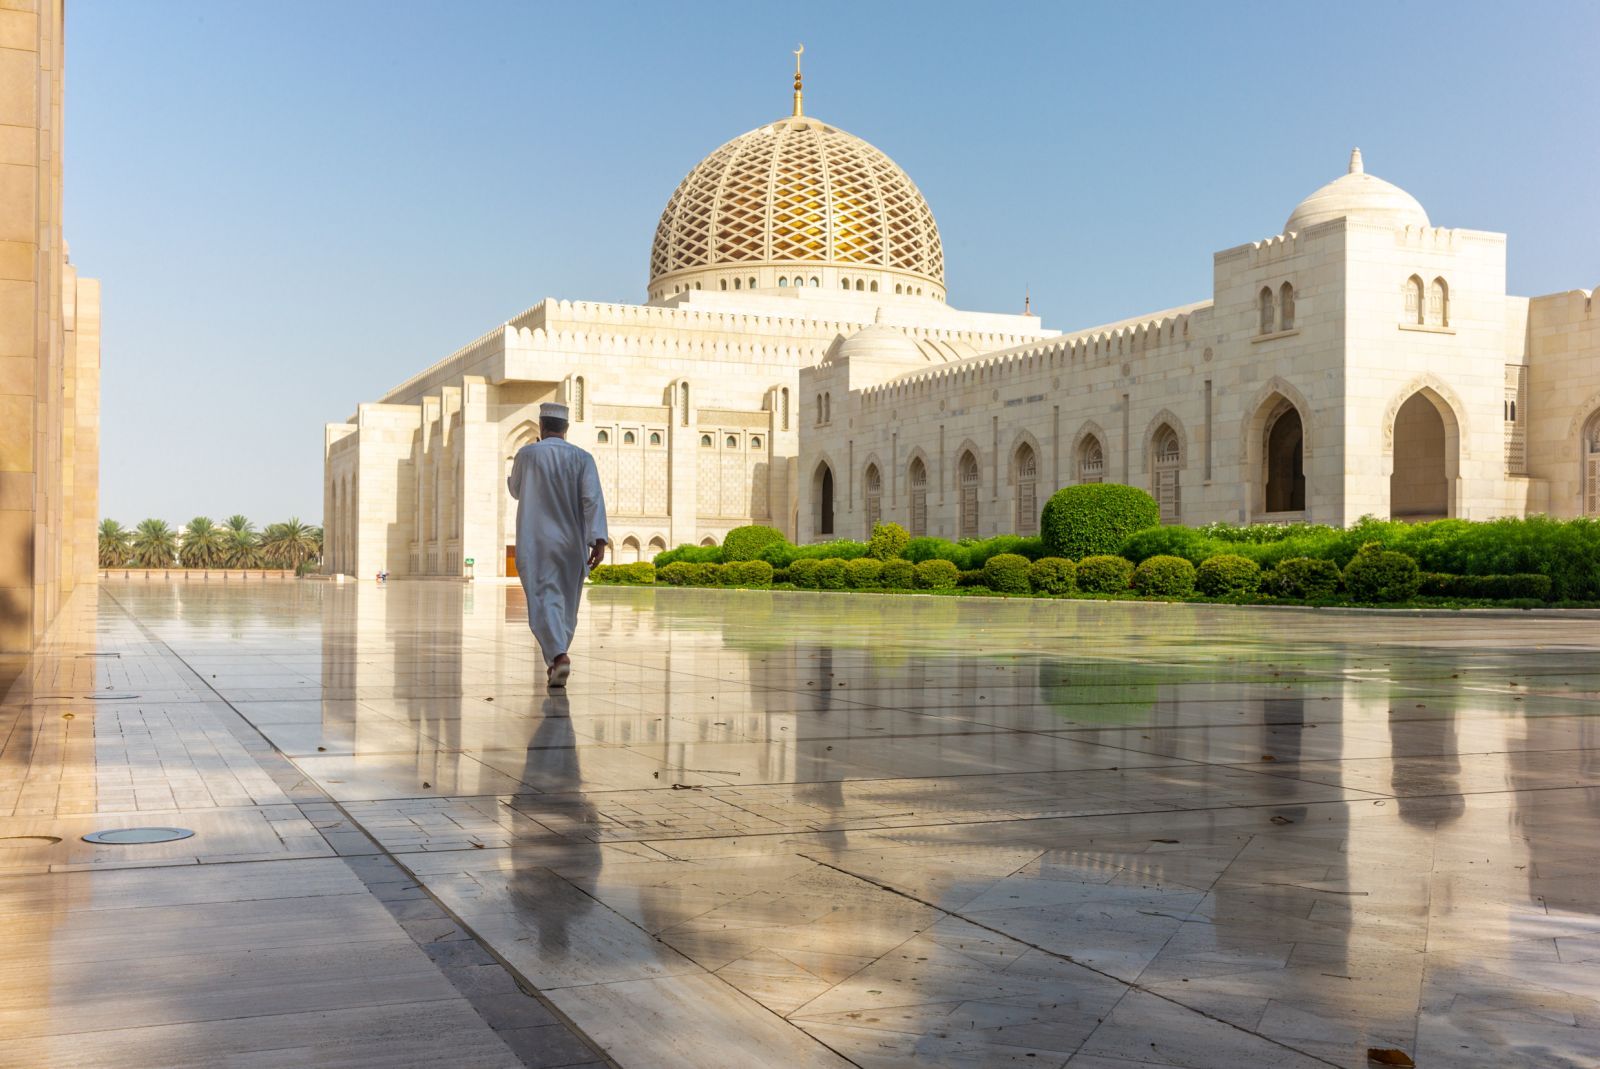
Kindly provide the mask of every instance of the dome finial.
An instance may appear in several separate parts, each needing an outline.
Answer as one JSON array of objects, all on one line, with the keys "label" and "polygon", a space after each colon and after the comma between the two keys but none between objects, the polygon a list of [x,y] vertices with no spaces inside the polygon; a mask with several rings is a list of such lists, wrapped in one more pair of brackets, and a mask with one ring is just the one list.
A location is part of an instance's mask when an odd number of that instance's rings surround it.
[{"label": "dome finial", "polygon": [[795,72],[793,86],[793,117],[802,117],[802,90],[801,57],[804,51],[804,46],[802,42],[794,51],[795,61]]},{"label": "dome finial", "polygon": [[1361,150],[1357,147],[1352,150],[1349,166],[1349,174],[1360,174],[1364,173],[1364,168]]}]

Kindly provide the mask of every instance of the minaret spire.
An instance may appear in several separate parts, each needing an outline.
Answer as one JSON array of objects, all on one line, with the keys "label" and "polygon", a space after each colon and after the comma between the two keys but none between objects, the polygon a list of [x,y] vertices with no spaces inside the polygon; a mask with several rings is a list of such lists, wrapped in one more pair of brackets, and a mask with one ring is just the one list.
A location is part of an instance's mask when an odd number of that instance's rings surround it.
[{"label": "minaret spire", "polygon": [[1364,166],[1361,151],[1358,147],[1352,150],[1349,167],[1349,174],[1360,174],[1364,173]]},{"label": "minaret spire", "polygon": [[795,61],[795,70],[793,86],[793,117],[801,117],[803,113],[802,106],[802,90],[801,57],[804,51],[804,46],[802,42],[794,51]]}]

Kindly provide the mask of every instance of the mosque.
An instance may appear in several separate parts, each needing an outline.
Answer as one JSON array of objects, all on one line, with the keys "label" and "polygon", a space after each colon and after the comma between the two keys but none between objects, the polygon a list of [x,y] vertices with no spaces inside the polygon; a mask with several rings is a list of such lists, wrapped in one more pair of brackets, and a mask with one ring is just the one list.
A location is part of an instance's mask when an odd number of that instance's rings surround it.
[{"label": "mosque", "polygon": [[946,303],[941,239],[931,209],[911,178],[873,145],[804,113],[797,55],[792,114],[730,140],[693,168],[666,202],[652,243],[646,301],[635,305],[544,299],[325,429],[325,559],[331,573],[493,577],[512,574],[515,507],[504,489],[513,454],[537,435],[538,404],[561,400],[573,414],[569,439],[596,455],[610,514],[614,561],[629,562],[682,543],[712,544],[741,524],[770,523],[799,541],[865,536],[881,520],[950,539],[1036,531],[1040,505],[1056,487],[1107,480],[1148,488],[1167,522],[1351,522],[1366,514],[1400,518],[1600,515],[1600,294],[1580,289],[1531,299],[1506,294],[1506,235],[1434,226],[1416,198],[1365,171],[1358,149],[1343,174],[1298,203],[1278,234],[1215,253],[1210,299],[1070,334],[1045,328],[1034,314],[960,311]]}]

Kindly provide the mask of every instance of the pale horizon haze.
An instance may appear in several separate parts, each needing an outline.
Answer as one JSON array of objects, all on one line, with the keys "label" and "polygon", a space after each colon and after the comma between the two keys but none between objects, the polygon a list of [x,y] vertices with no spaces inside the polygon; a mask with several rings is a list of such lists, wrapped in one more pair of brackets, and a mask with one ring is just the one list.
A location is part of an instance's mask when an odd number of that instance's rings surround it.
[{"label": "pale horizon haze", "polygon": [[724,141],[789,112],[794,45],[805,42],[806,111],[874,143],[909,173],[926,195],[943,233],[950,304],[972,310],[1020,311],[1026,290],[1046,326],[1068,331],[1209,298],[1213,252],[1276,234],[1299,199],[1345,171],[1351,147],[1361,147],[1367,169],[1416,195],[1437,225],[1508,233],[1510,292],[1527,296],[1600,285],[1599,4],[982,5],[876,3],[637,5],[376,2],[135,4],[79,0],[68,6],[65,94],[65,229],[75,266],[104,283],[101,512],[130,526],[151,515],[178,525],[197,515],[322,521],[322,427],[545,297],[641,303],[655,220],[683,174]]}]

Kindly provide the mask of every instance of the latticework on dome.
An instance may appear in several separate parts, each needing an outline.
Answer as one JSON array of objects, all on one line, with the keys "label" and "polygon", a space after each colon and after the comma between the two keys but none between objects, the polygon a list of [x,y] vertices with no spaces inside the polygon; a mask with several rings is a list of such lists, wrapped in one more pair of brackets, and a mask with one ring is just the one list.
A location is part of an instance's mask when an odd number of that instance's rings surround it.
[{"label": "latticework on dome", "polygon": [[777,121],[746,133],[713,151],[684,178],[666,205],[656,231],[650,262],[651,287],[665,277],[722,266],[787,265],[867,269],[908,276],[943,289],[943,252],[934,216],[916,185],[887,155],[859,138],[806,116]]}]

